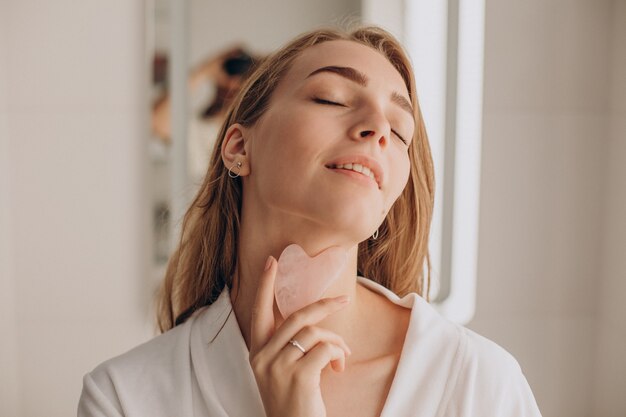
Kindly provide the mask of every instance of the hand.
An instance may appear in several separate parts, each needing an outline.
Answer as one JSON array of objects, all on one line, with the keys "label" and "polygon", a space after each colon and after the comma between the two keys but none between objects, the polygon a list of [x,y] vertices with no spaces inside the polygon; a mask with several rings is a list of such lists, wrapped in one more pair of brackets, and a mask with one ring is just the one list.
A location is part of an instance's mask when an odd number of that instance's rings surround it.
[{"label": "hand", "polygon": [[[277,264],[274,258],[270,256],[271,264],[263,274],[259,283],[252,311],[250,361],[266,412],[267,417],[293,416],[304,417],[326,417],[326,409],[322,398],[320,386],[321,372],[330,363],[334,371],[341,372],[345,371],[345,356],[351,354],[350,349],[339,335],[314,325],[329,315],[347,306],[349,302],[341,302],[337,300],[343,297],[321,299],[293,313],[276,329],[274,311],[274,286]],[[298,340],[307,353],[288,343],[292,339]]]},{"label": "hand", "polygon": [[226,73],[223,68],[223,64],[229,59],[239,56],[244,52],[243,45],[239,44],[236,44],[217,54],[206,59],[202,62],[192,71],[191,78],[193,84],[207,80],[214,82],[218,85],[230,88],[237,87],[241,82],[241,76],[232,76]]}]

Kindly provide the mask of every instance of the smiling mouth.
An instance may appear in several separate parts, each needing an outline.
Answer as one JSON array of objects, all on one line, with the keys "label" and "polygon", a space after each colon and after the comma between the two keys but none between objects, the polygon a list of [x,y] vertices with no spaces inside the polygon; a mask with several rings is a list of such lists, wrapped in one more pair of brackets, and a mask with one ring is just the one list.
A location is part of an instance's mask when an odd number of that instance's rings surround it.
[{"label": "smiling mouth", "polygon": [[339,164],[337,165],[333,164],[326,167],[332,170],[348,175],[356,179],[363,180],[370,184],[376,185],[377,188],[381,188],[380,187],[373,172],[369,168],[365,167],[360,164]]}]

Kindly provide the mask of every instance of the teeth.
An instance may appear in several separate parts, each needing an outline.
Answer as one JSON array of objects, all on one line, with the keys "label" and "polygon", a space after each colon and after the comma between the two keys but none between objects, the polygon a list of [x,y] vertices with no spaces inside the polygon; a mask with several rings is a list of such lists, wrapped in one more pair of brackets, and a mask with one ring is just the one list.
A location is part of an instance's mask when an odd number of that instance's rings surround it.
[{"label": "teeth", "polygon": [[339,164],[334,167],[338,169],[343,169],[352,170],[363,174],[371,178],[375,181],[376,181],[376,179],[374,173],[367,167],[365,167],[360,164],[355,164],[350,163],[346,164]]}]

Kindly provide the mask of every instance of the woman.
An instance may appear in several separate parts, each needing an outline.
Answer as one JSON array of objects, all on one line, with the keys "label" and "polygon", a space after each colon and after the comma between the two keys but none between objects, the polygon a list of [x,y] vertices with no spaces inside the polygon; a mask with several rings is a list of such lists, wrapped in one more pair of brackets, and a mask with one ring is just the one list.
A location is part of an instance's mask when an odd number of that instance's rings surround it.
[{"label": "woman", "polygon": [[[185,217],[180,244],[170,262],[160,300],[159,321],[163,335],[103,364],[85,376],[79,416],[342,416],[541,416],[517,361],[501,347],[469,330],[445,320],[426,302],[429,277],[423,274],[425,264],[429,268],[427,247],[434,192],[432,161],[410,63],[398,42],[387,31],[367,26],[347,33],[339,30],[318,30],[299,36],[263,62],[242,88],[222,127],[206,179]],[[274,282],[279,254],[292,242],[298,244],[312,257],[333,246],[343,247],[349,254],[347,265],[322,298],[284,319],[274,303]],[[341,303],[337,296],[347,296],[350,301]]]}]

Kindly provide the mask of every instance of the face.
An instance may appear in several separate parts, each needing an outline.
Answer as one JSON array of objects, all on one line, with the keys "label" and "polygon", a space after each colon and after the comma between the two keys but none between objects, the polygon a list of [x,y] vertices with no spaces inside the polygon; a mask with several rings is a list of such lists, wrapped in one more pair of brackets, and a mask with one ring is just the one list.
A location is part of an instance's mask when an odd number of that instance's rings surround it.
[{"label": "face", "polygon": [[309,48],[299,55],[273,93],[268,110],[252,127],[242,128],[249,172],[244,178],[244,200],[250,199],[281,215],[297,216],[343,234],[356,242],[367,239],[380,225],[408,182],[410,164],[407,150],[415,129],[408,92],[401,75],[383,55],[369,47],[352,41],[337,40],[322,43]]}]

